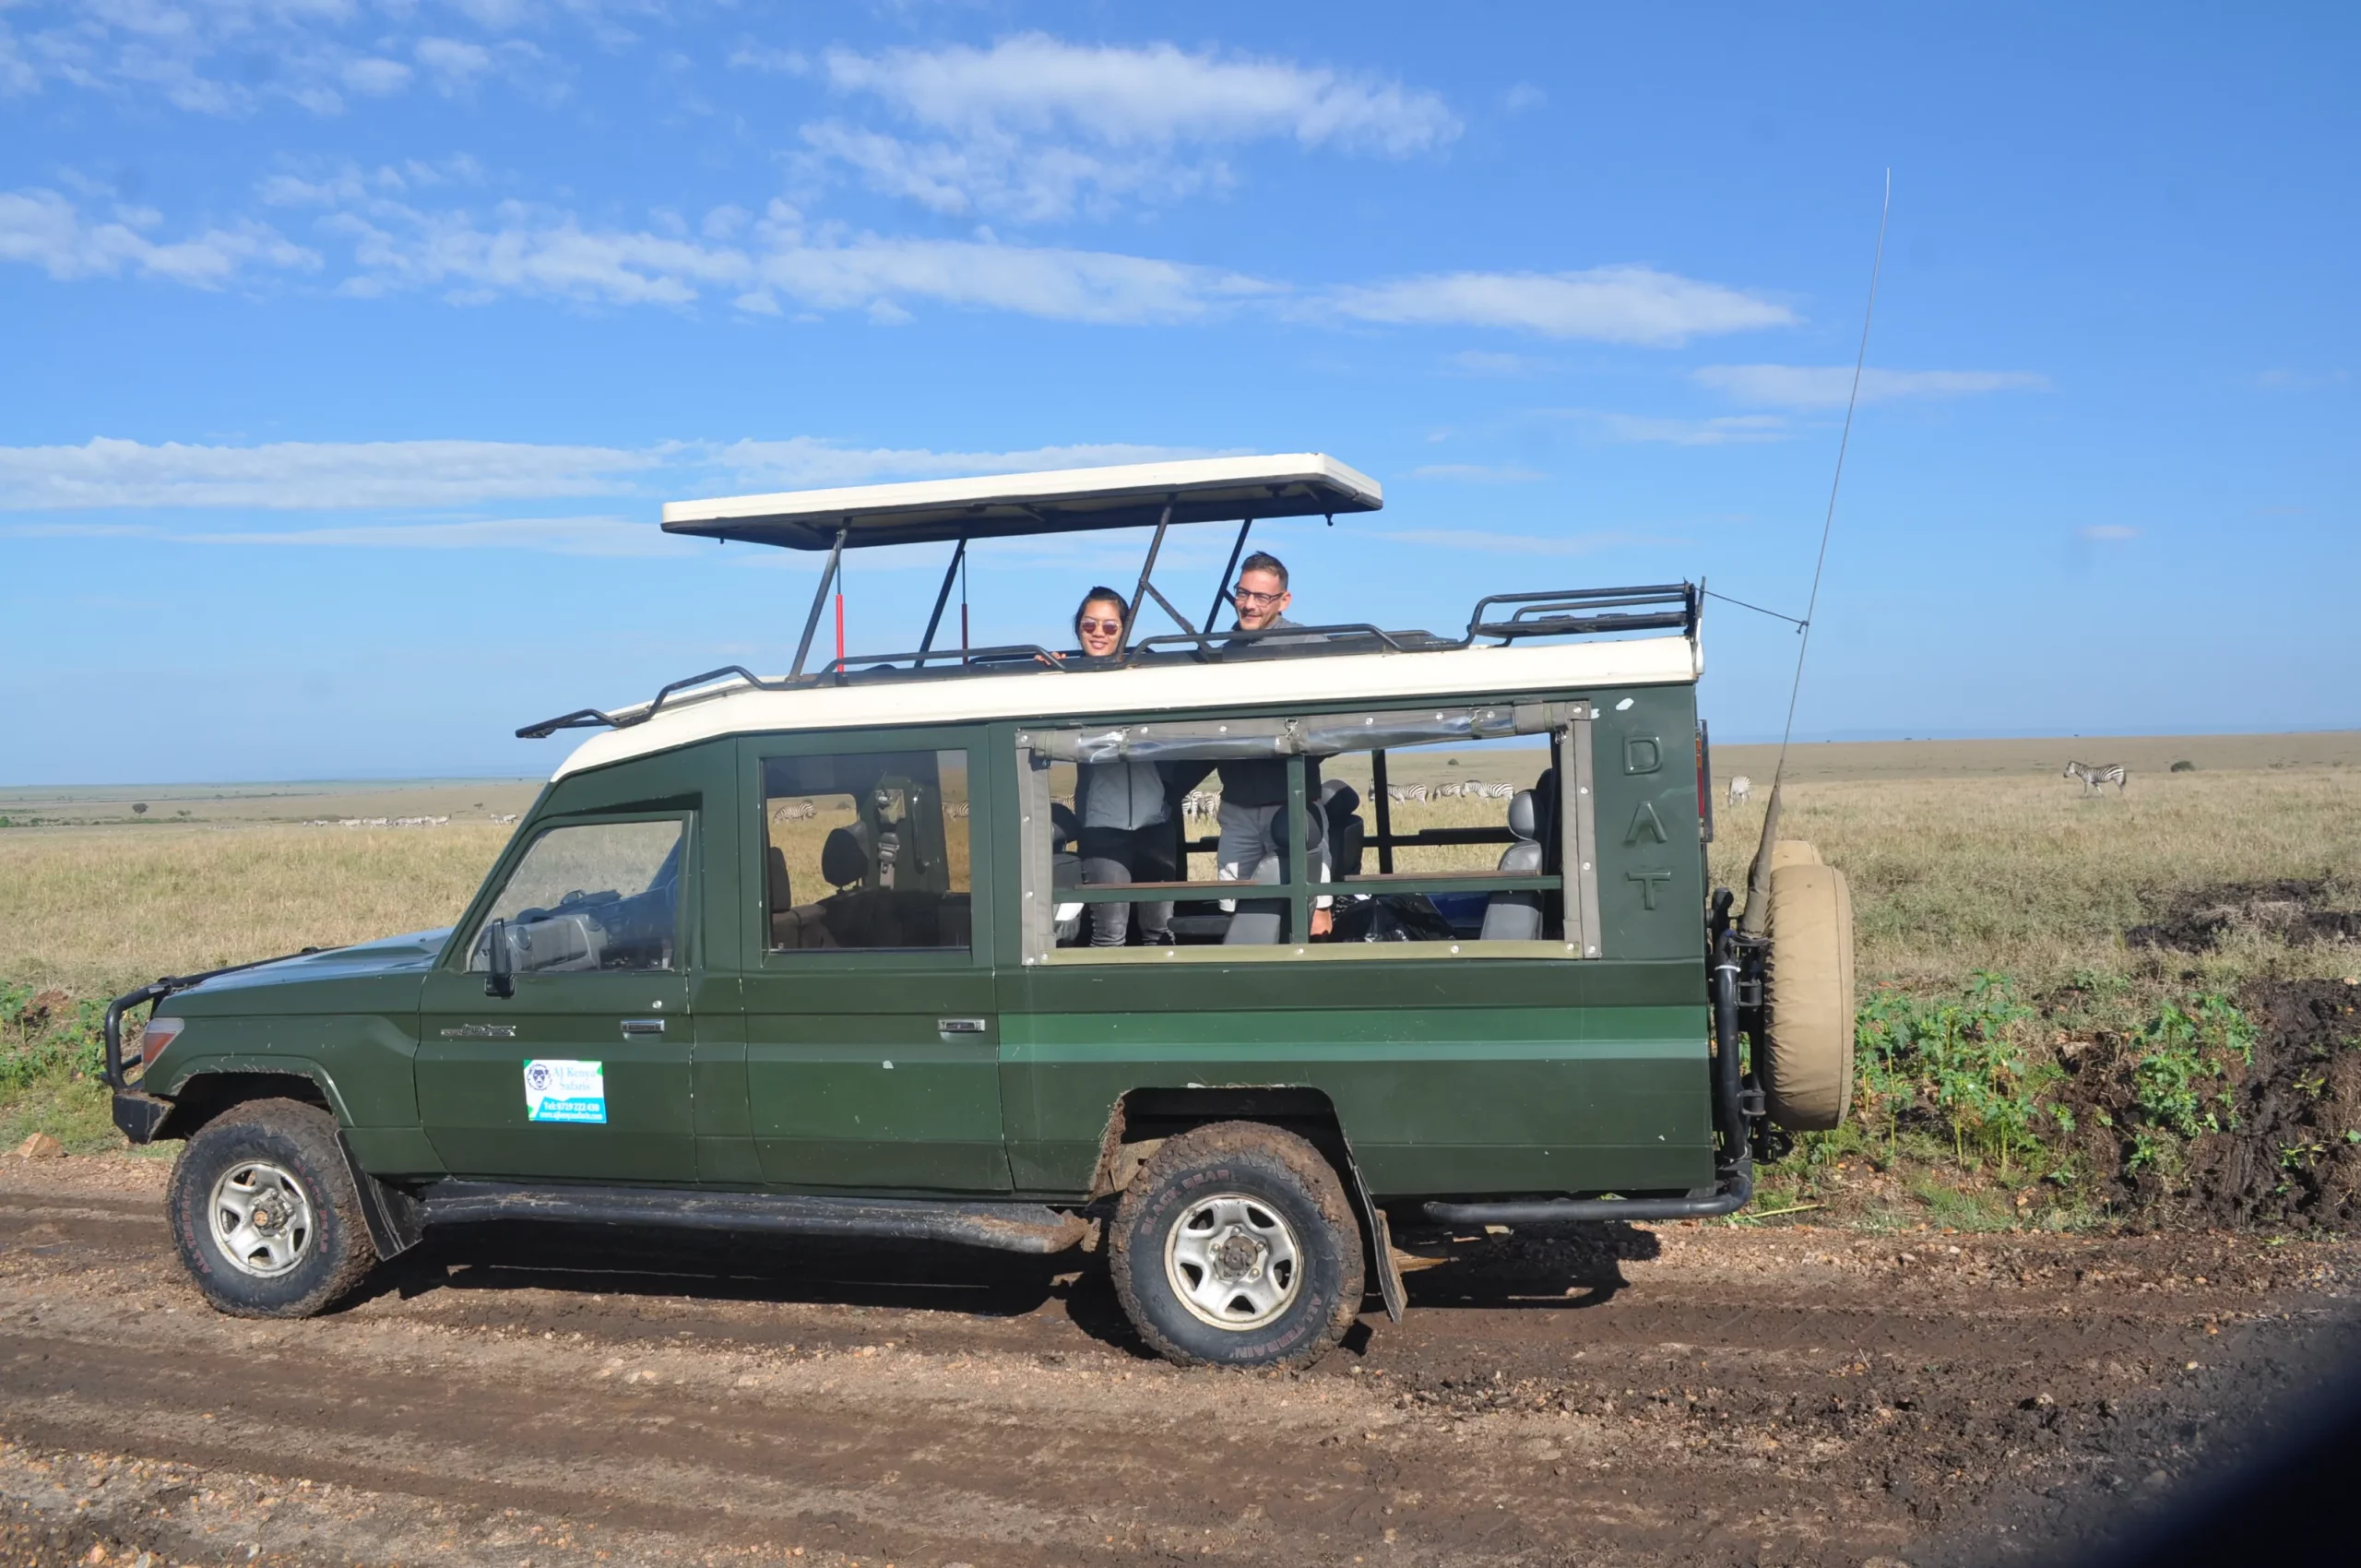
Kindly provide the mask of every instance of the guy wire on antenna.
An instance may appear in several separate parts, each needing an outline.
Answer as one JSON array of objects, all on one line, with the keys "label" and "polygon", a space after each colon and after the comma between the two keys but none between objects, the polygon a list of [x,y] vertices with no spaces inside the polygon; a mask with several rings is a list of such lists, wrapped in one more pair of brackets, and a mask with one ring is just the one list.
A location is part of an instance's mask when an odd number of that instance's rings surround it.
[{"label": "guy wire on antenna", "polygon": [[1786,724],[1773,781],[1773,795],[1775,800],[1789,749],[1804,666],[1828,551],[1837,498],[1865,362],[1880,276],[1891,203],[1892,176],[1890,167],[1885,172],[1883,199],[1868,299],[1848,401],[1806,613],[1799,625],[1799,644]]}]

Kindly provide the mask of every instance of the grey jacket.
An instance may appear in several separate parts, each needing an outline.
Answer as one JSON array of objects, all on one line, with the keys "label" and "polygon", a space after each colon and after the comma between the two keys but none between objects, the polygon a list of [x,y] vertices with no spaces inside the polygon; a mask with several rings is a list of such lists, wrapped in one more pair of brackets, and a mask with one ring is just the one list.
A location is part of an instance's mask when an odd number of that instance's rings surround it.
[{"label": "grey jacket", "polygon": [[[1224,804],[1258,807],[1283,804],[1287,798],[1286,762],[1275,759],[1228,762],[1218,765]],[[1228,648],[1250,648],[1323,642],[1328,640],[1325,634],[1311,633],[1299,636],[1273,636],[1252,639],[1230,638],[1223,645]],[[1300,630],[1299,624],[1280,614],[1271,622],[1271,630]],[[1316,758],[1310,778],[1310,790],[1316,800],[1319,788]]]},{"label": "grey jacket", "polygon": [[1084,765],[1078,770],[1077,792],[1082,826],[1086,828],[1136,829],[1164,823],[1170,817],[1164,770],[1158,764],[1137,761]]}]

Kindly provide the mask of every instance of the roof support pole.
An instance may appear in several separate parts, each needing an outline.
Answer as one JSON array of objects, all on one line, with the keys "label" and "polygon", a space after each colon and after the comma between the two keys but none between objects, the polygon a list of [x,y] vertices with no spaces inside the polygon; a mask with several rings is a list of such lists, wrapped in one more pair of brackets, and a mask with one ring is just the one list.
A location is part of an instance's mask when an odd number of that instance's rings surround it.
[{"label": "roof support pole", "polygon": [[1149,589],[1154,567],[1171,519],[1173,505],[1169,500],[1164,506],[1130,603],[1130,610],[1114,654],[1120,658],[1130,642],[1143,600]]},{"label": "roof support pole", "polygon": [[821,579],[815,591],[790,671],[790,678],[802,674],[811,646],[836,576],[840,559],[849,530],[849,527],[840,527],[837,530]]},{"label": "roof support pole", "polygon": [[1216,593],[1205,624],[1207,633],[1211,634],[1216,625],[1223,600],[1228,597],[1230,584],[1252,524],[1252,517],[1242,520],[1228,563],[1216,585]]},{"label": "roof support pole", "polygon": [[931,649],[953,588],[962,569],[967,537],[963,533],[960,537],[938,593],[919,649],[920,658],[915,662],[921,666],[925,661],[924,657]]}]

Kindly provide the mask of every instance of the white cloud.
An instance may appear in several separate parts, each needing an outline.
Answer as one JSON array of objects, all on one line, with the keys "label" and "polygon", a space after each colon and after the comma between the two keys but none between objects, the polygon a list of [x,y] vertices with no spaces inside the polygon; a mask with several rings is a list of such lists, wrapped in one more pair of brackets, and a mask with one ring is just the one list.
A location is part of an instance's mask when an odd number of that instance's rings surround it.
[{"label": "white cloud", "polygon": [[1608,413],[1591,416],[1606,437],[1618,442],[1669,444],[1682,445],[1712,445],[1774,443],[1789,439],[1791,434],[1785,420],[1775,415],[1742,415],[1691,420]]},{"label": "white cloud", "polygon": [[[1852,366],[1706,365],[1692,373],[1697,383],[1742,403],[1794,409],[1842,409],[1851,395],[1854,372]],[[1942,371],[1895,371],[1871,367],[1862,371],[1859,398],[1865,404],[1909,398],[1949,397],[2007,391],[2047,389],[2049,383],[2042,374],[2021,372]]]},{"label": "white cloud", "polygon": [[798,436],[777,440],[683,441],[640,448],[453,440],[348,443],[287,442],[245,445],[140,442],[101,436],[80,445],[0,447],[0,510],[55,512],[128,508],[319,511],[471,506],[498,502],[603,494],[706,493],[829,487],[885,481],[1082,468],[1209,455],[1202,449],[1127,444],[1080,445],[995,452],[859,446],[822,437]]},{"label": "white cloud", "polygon": [[1511,113],[1519,113],[1543,107],[1548,101],[1548,93],[1531,82],[1520,81],[1511,87],[1503,96],[1503,107]]},{"label": "white cloud", "polygon": [[0,509],[26,511],[128,507],[235,507],[302,510],[467,505],[490,501],[612,493],[663,460],[660,453],[591,446],[542,445],[461,440],[357,443],[278,443],[249,446],[142,443],[101,436],[81,445],[0,447]]},{"label": "white cloud", "polygon": [[289,241],[269,226],[250,220],[168,242],[150,237],[161,220],[150,208],[117,208],[113,220],[88,220],[76,205],[55,191],[36,188],[0,194],[0,259],[39,267],[58,281],[132,274],[204,288],[219,288],[251,267],[309,270],[321,266],[319,255]]},{"label": "white cloud", "polygon": [[794,76],[805,75],[810,68],[810,62],[799,52],[766,46],[750,38],[740,41],[725,61],[732,68],[747,68]]},{"label": "white cloud", "polygon": [[1376,536],[1392,541],[1451,551],[1469,551],[1486,553],[1538,556],[1578,556],[1619,547],[1677,545],[1680,540],[1622,531],[1602,531],[1569,536],[1533,536],[1474,530],[1439,529],[1409,529],[1381,532]]},{"label": "white cloud", "polygon": [[2087,540],[2105,542],[2125,541],[2138,537],[2140,530],[2133,526],[2116,524],[2104,524],[2085,527],[2079,531],[2080,537]]},{"label": "white cloud", "polygon": [[371,96],[390,96],[406,89],[412,76],[410,67],[399,62],[383,58],[368,57],[351,61],[342,68],[341,78],[345,87],[353,91]]},{"label": "white cloud", "polygon": [[448,96],[465,92],[493,68],[493,53],[481,45],[439,37],[428,37],[418,42],[414,52],[420,65],[434,76],[439,89]]},{"label": "white cloud", "polygon": [[1272,285],[1216,269],[1114,253],[958,240],[907,240],[869,235],[826,240],[806,232],[797,213],[777,203],[745,246],[639,230],[585,229],[574,215],[504,202],[484,225],[466,211],[429,212],[380,197],[333,213],[325,225],[351,243],[358,271],[343,288],[362,294],[421,288],[440,288],[464,303],[513,294],[544,295],[617,304],[688,304],[720,290],[743,312],[775,314],[780,297],[814,311],[862,310],[891,323],[913,302],[1009,311],[1050,319],[1100,323],[1166,322],[1196,318],[1228,303],[1272,292]]},{"label": "white cloud", "polygon": [[173,543],[220,546],[459,550],[506,549],[573,555],[623,556],[686,555],[696,552],[697,541],[664,534],[652,520],[607,516],[540,518],[490,518],[227,531],[171,529],[148,525],[76,523],[0,525],[0,537],[140,539]]},{"label": "white cloud", "polygon": [[1550,476],[1538,470],[1522,467],[1471,464],[1435,464],[1414,468],[1411,472],[1413,478],[1483,483],[1529,482],[1546,480]]},{"label": "white cloud", "polygon": [[[471,0],[427,14],[409,0],[374,5],[362,0],[95,0],[91,4],[43,7],[50,15],[19,34],[0,22],[0,96],[33,91],[49,82],[147,106],[161,103],[193,113],[221,117],[251,116],[276,102],[289,102],[325,117],[346,109],[345,94],[381,99],[407,90],[413,73],[397,55],[413,54],[451,91],[497,71],[532,97],[545,101],[564,95],[546,55],[521,39],[493,37],[491,48],[457,37],[417,37],[422,21],[448,32],[473,24],[497,36],[540,10],[503,0]],[[600,15],[607,0],[569,0],[548,17],[578,26],[602,44],[624,36]]]},{"label": "white cloud", "polygon": [[[831,50],[820,68],[840,97],[869,100],[927,133],[915,139],[832,119],[805,125],[801,132],[813,170],[848,167],[872,189],[950,214],[983,213],[1030,222],[1110,212],[1128,200],[1168,202],[1235,183],[1228,166],[1206,149],[1282,138],[1304,147],[1400,158],[1437,148],[1459,135],[1460,124],[1439,97],[1377,77],[1279,61],[1186,53],[1169,42],[1139,47],[1080,45],[1034,32],[1003,41],[988,49],[895,50],[873,55]],[[802,73],[804,59],[748,44],[732,53],[731,64]]]},{"label": "white cloud", "polygon": [[1026,148],[1011,143],[912,141],[830,120],[805,125],[800,133],[815,161],[840,163],[857,172],[869,188],[954,217],[979,213],[1023,221],[1054,220],[1082,211],[1106,216],[1125,197],[1170,203],[1206,188],[1234,183],[1227,166],[1216,161],[1189,165],[1155,153],[1114,157],[1068,147]]},{"label": "white cloud", "polygon": [[1466,350],[1457,351],[1445,357],[1445,364],[1461,374],[1487,376],[1516,376],[1538,373],[1550,368],[1548,362],[1517,353]]},{"label": "white cloud", "polygon": [[203,544],[457,550],[467,549],[509,549],[572,555],[617,556],[685,555],[695,551],[696,541],[664,534],[653,520],[605,516],[574,517],[470,519],[457,521],[350,526],[274,531],[205,532],[176,535],[184,541]]},{"label": "white cloud", "polygon": [[777,441],[744,440],[711,447],[708,461],[745,487],[825,488],[892,479],[915,479],[1040,471],[1157,461],[1214,455],[1201,448],[1119,444],[1050,446],[1010,452],[936,451],[928,449],[857,448],[810,436]]},{"label": "white cloud", "polygon": [[1328,145],[1398,157],[1432,148],[1457,137],[1461,125],[1439,97],[1381,79],[1285,62],[1186,53],[1169,43],[1134,47],[1077,45],[1035,32],[1003,41],[986,51],[962,45],[937,51],[896,50],[873,56],[833,50],[825,61],[828,81],[837,91],[872,93],[920,124],[963,135],[1071,132],[1110,146],[1162,146],[1182,141],[1239,142],[1285,135],[1308,147]]},{"label": "white cloud", "polygon": [[[510,199],[484,210],[427,207],[405,198],[428,186],[483,183],[484,171],[463,156],[440,164],[300,166],[261,180],[255,196],[268,207],[325,208],[318,231],[350,248],[338,291],[361,297],[429,289],[469,305],[518,295],[614,305],[654,304],[685,308],[716,297],[749,316],[860,310],[881,325],[902,325],[923,304],[1001,311],[1051,320],[1121,325],[1192,322],[1252,304],[1286,308],[1287,286],[1221,268],[1109,251],[1002,243],[981,228],[972,239],[912,239],[809,225],[795,208],[775,200],[759,220],[732,206],[713,208],[696,227],[677,212],[655,211],[645,227],[589,227],[571,211]],[[1468,274],[1332,290],[1292,308],[1304,318],[1523,327],[1544,334],[1654,345],[1794,319],[1786,310],[1734,290],[1634,267],[1548,277]],[[136,271],[210,287],[250,267],[319,269],[321,256],[252,220],[169,244],[147,237],[161,216],[119,207],[112,222],[92,222],[54,191],[0,194],[0,258],[41,265],[60,279]],[[1494,374],[1521,365],[1514,356],[1464,351],[1454,363]]]},{"label": "white cloud", "polygon": [[1548,337],[1654,346],[1677,346],[1694,337],[1793,325],[1797,317],[1787,308],[1754,294],[1639,266],[1615,266],[1565,273],[1459,273],[1412,278],[1372,286],[1338,288],[1328,294],[1320,308],[1344,317],[1386,324],[1490,327],[1531,332]]}]

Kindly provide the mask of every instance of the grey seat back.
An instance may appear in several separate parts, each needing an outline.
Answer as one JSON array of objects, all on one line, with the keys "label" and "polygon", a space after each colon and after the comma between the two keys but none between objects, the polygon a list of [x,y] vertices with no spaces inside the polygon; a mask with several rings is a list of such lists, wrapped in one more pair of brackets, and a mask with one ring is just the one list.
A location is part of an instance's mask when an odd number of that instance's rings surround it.
[{"label": "grey seat back", "polygon": [[[1240,899],[1224,937],[1224,944],[1276,944],[1284,939],[1288,903],[1278,899]],[[1283,808],[1274,813],[1264,830],[1265,853],[1251,884],[1271,885],[1282,883],[1286,864],[1289,814]],[[1308,849],[1317,849],[1325,840],[1323,814],[1316,809],[1307,814]]]},{"label": "grey seat back", "polygon": [[[1522,790],[1511,799],[1507,824],[1515,840],[1501,855],[1497,870],[1503,874],[1542,875],[1546,862],[1542,811],[1534,790]],[[1479,936],[1482,941],[1538,941],[1543,933],[1543,897],[1539,891],[1501,891],[1489,896]]]}]

